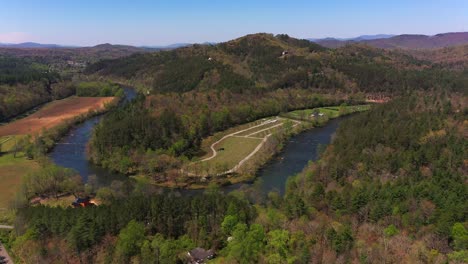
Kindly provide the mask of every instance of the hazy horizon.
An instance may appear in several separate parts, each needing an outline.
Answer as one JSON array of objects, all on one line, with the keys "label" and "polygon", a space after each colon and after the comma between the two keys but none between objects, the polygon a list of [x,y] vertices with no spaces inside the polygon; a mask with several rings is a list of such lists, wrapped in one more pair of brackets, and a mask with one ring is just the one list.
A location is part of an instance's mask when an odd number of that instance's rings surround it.
[{"label": "hazy horizon", "polygon": [[51,0],[42,1],[21,0],[17,1],[3,1],[0,13],[0,43],[15,43],[32,42],[73,46],[92,46],[105,43],[140,46],[161,46],[180,43],[222,42],[248,34],[262,32],[277,34],[284,33],[296,38],[350,38],[362,35],[389,34],[417,34],[432,35],[449,32],[465,32],[468,28],[468,2],[459,0],[443,1],[410,1],[398,0],[384,3],[366,0],[349,2],[336,0],[324,2],[304,1],[250,1],[243,0],[232,2],[202,0],[198,1],[178,0],[167,3],[160,1],[103,1],[95,2],[88,0],[75,2]]}]

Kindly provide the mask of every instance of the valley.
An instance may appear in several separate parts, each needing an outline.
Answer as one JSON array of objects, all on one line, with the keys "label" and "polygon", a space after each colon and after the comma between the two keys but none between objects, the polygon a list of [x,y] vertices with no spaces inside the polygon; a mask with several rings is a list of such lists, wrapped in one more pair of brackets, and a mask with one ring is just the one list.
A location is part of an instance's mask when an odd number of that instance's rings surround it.
[{"label": "valley", "polygon": [[[463,47],[425,50],[384,49],[353,43],[330,49],[304,39],[297,39],[284,34],[256,33],[215,44],[196,44],[169,50],[151,50],[126,46],[103,45],[87,48],[54,47],[26,50],[12,48],[0,49],[0,118],[13,121],[0,126],[0,209],[0,225],[14,226],[14,230],[0,230],[0,240],[17,263],[188,263],[192,252],[215,252],[211,263],[426,263],[462,263],[466,252],[466,148],[466,95],[468,84]],[[14,119],[29,109],[44,105],[26,117]]]}]

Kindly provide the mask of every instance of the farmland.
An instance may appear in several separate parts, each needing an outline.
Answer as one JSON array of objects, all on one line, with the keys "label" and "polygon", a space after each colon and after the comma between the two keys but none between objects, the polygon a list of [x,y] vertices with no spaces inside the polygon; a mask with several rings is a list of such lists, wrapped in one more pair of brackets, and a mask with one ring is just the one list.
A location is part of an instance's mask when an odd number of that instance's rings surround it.
[{"label": "farmland", "polygon": [[106,104],[114,100],[114,97],[71,97],[66,99],[55,101],[48,104],[30,116],[15,121],[2,126],[0,126],[0,208],[6,207],[14,200],[15,195],[21,184],[23,177],[29,173],[39,169],[39,164],[26,158],[23,153],[19,152],[15,155],[14,152],[16,143],[27,134],[32,135],[41,133],[41,131],[55,127],[65,121],[87,113],[91,111],[103,109]]},{"label": "farmland", "polygon": [[34,134],[39,133],[44,129],[49,129],[67,120],[89,112],[90,111],[102,109],[106,104],[114,100],[114,97],[71,97],[62,100],[58,100],[50,103],[45,106],[38,111],[31,115],[22,119],[0,126],[0,137],[12,135]]}]

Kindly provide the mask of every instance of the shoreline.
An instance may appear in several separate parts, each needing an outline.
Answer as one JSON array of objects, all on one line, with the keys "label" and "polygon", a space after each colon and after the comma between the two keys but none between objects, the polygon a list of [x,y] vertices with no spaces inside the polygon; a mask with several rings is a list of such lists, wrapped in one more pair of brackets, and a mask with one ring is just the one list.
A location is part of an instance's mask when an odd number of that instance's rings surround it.
[{"label": "shoreline", "polygon": [[[151,184],[159,187],[173,189],[198,190],[202,190],[208,188],[210,185],[215,184],[219,186],[228,186],[243,183],[252,183],[259,177],[258,172],[263,168],[277,156],[281,154],[285,146],[285,143],[291,138],[307,131],[327,125],[331,120],[344,117],[362,112],[361,110],[343,114],[336,117],[329,118],[325,121],[314,125],[313,123],[304,120],[298,125],[295,128],[289,135],[280,137],[280,140],[273,145],[273,151],[268,151],[272,149],[265,149],[263,145],[259,151],[255,154],[256,158],[252,160],[248,160],[246,165],[251,166],[248,172],[231,172],[208,176],[182,176],[183,180],[174,182],[172,181],[166,181],[158,182],[144,175],[137,175],[129,176],[137,180],[143,178],[150,181]],[[272,139],[275,135],[271,135],[267,140]],[[274,134],[278,135],[278,131]]]}]

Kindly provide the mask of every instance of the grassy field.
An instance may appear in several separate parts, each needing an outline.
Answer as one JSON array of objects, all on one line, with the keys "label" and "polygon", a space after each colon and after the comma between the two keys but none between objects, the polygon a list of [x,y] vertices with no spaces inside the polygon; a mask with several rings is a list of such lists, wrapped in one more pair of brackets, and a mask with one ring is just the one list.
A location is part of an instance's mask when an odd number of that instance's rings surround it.
[{"label": "grassy field", "polygon": [[236,134],[236,136],[252,136],[259,131],[260,131],[277,126],[281,124],[283,120],[279,119],[268,119],[272,121],[268,123],[263,125],[257,126],[240,133]]},{"label": "grassy field", "polygon": [[205,153],[195,160],[201,160],[208,157],[212,155],[212,152],[210,148],[211,145],[225,136],[229,134],[235,133],[242,130],[251,128],[258,125],[262,124],[266,119],[261,119],[252,122],[236,126],[223,131],[218,132],[213,135],[203,139],[201,146],[201,150]]},{"label": "grassy field", "polygon": [[65,207],[63,208],[70,207],[72,203],[73,202],[77,199],[72,195],[67,195],[57,199],[55,198],[46,198],[41,200],[40,203],[40,204],[52,207]]},{"label": "grassy field", "polygon": [[22,156],[14,157],[13,154],[7,154],[0,156],[0,208],[4,208],[8,206],[10,202],[14,200],[15,194],[20,186],[23,178],[26,174],[30,173],[39,168],[39,165],[35,162],[31,160],[28,160]]},{"label": "grassy field", "polygon": [[35,162],[24,157],[19,152],[16,158],[12,152],[17,141],[18,141],[27,134],[37,133],[41,131],[58,125],[66,120],[80,115],[85,114],[91,110],[98,110],[103,108],[106,103],[110,103],[115,97],[71,97],[65,99],[52,102],[44,106],[38,111],[31,115],[4,125],[0,126],[0,151],[3,155],[0,154],[0,208],[6,208],[15,199],[15,195],[22,183],[22,180],[25,175],[39,169],[39,165]]},{"label": "grassy field", "polygon": [[102,109],[106,103],[110,103],[115,97],[70,97],[65,99],[54,101],[41,108],[40,110],[29,116],[12,122],[5,125],[0,126],[0,137],[3,137],[11,135],[21,135],[39,133],[43,129],[51,128],[61,123],[65,120],[84,114],[85,114],[91,110],[95,110]]},{"label": "grassy field", "polygon": [[[255,150],[263,140],[267,136],[281,129],[284,122],[289,119],[275,117],[258,120],[254,122],[235,127],[209,138],[209,142],[206,138],[202,144],[208,153],[196,162],[191,164],[188,169],[189,171],[198,175],[213,174],[222,173],[231,170],[245,158],[255,151]],[[217,153],[215,155],[211,148],[212,144]],[[298,123],[298,121],[293,121]],[[216,141],[217,143],[213,145]]]},{"label": "grassy field", "polygon": [[[218,168],[222,171],[226,171],[232,168],[255,149],[262,140],[262,139],[251,138],[243,137],[228,137],[216,145],[217,151],[217,156],[214,158],[205,162],[206,166]],[[225,150],[218,150],[223,149]]]},{"label": "grassy field", "polygon": [[[324,107],[311,109],[299,110],[290,112],[283,115],[283,116],[302,120],[310,120],[310,121],[319,119],[330,118],[335,118],[341,115],[357,112],[366,111],[370,109],[370,105],[359,105],[357,106],[344,106]],[[323,114],[322,116],[319,114]]]},{"label": "grassy field", "polygon": [[15,144],[19,141],[24,137],[26,136],[22,135],[16,135],[14,136],[8,136],[0,137],[0,153],[2,152],[6,152],[13,151],[14,149]]}]

